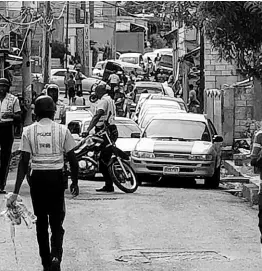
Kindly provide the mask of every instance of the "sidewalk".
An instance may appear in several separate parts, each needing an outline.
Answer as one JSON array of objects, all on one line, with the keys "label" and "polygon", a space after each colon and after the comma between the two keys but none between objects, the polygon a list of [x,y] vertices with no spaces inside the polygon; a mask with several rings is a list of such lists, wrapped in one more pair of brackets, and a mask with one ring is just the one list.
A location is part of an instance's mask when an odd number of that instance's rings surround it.
[{"label": "sidewalk", "polygon": [[241,166],[236,166],[233,160],[224,160],[224,165],[230,175],[233,175],[237,177],[244,177],[249,179],[249,183],[243,184],[242,193],[243,197],[249,201],[251,205],[257,205],[258,203],[258,194],[259,190],[260,178],[259,174],[255,174],[253,170],[253,167],[245,165]]}]

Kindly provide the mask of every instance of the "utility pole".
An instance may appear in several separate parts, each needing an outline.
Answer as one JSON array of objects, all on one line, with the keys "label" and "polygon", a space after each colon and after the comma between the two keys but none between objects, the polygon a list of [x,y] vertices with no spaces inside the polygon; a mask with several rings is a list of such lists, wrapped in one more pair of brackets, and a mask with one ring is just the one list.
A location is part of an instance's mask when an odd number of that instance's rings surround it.
[{"label": "utility pole", "polygon": [[204,97],[205,83],[205,79],[204,62],[204,30],[203,23],[200,28],[200,77],[199,94],[199,98],[201,113],[204,111]]},{"label": "utility pole", "polygon": [[[26,126],[30,125],[32,122],[32,114],[31,110],[32,96],[32,91],[31,70],[31,38],[32,32],[30,28],[30,26],[23,31],[24,40],[25,39],[26,39],[25,46],[22,53],[23,54],[22,73],[22,96],[24,100],[24,105],[27,110],[23,125]],[[26,11],[24,15],[26,22],[30,22],[32,18],[31,10],[30,9],[31,5],[31,1],[22,1],[23,7]]]},{"label": "utility pole", "polygon": [[112,58],[115,59],[116,59],[116,31],[117,15],[117,7],[115,4],[114,11],[114,21],[113,36],[112,52]]},{"label": "utility pole", "polygon": [[68,27],[69,23],[69,1],[67,1],[67,13],[66,28],[66,63],[65,67],[67,70],[68,64],[68,45],[69,41],[68,38],[69,40],[68,34],[69,29],[68,31],[68,29],[69,25]]},{"label": "utility pole", "polygon": [[90,51],[91,53],[90,46],[90,12],[88,11],[86,11],[86,2],[85,0],[84,9],[84,39],[83,65],[84,72],[86,76],[90,76],[91,74],[91,56]]},{"label": "utility pole", "polygon": [[46,21],[44,26],[43,41],[43,80],[44,84],[48,84],[50,81],[51,65],[50,61],[51,63],[50,37],[51,33],[50,30],[51,26],[48,26],[46,23],[50,17],[51,9],[50,1],[46,1],[45,4],[45,17]]}]

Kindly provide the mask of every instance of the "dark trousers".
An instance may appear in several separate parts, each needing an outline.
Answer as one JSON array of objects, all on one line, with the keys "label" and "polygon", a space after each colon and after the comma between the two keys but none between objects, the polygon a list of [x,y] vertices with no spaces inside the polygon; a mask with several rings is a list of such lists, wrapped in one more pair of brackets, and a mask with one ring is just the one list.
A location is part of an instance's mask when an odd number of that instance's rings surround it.
[{"label": "dark trousers", "polygon": [[67,97],[68,93],[68,84],[65,84],[65,97]]},{"label": "dark trousers", "polygon": [[80,84],[76,84],[76,92],[80,91],[81,95],[82,93],[82,83]]},{"label": "dark trousers", "polygon": [[13,125],[0,124],[0,142],[1,152],[0,171],[0,189],[2,190],[4,189],[6,185],[6,181],[9,169],[10,159],[11,157],[12,147],[14,139],[14,130]]},{"label": "dark trousers", "polygon": [[[52,258],[57,257],[60,261],[62,260],[63,248],[62,249],[63,242],[64,230],[62,225],[65,217],[65,207],[64,194],[65,184],[63,180],[63,175],[62,170],[45,170],[41,171],[33,171],[30,180],[30,190],[34,212],[37,217],[36,227],[37,239],[39,247],[39,252],[43,266],[49,266]],[[51,248],[50,250],[48,227],[50,226],[51,232]]]},{"label": "dark trousers", "polygon": [[[258,202],[259,212],[258,214],[259,222],[258,226],[261,234],[261,245],[262,243],[262,184],[261,182],[260,186],[258,198]],[[262,172],[260,172],[260,178],[262,181]]]},{"label": "dark trousers", "polygon": [[110,83],[110,86],[111,88],[109,92],[109,96],[114,100],[115,92],[115,87],[119,85],[115,83]]},{"label": "dark trousers", "polygon": [[[104,141],[100,155],[99,160],[99,170],[102,174],[105,180],[105,185],[108,189],[109,188],[113,187],[113,181],[110,176],[108,169],[108,165],[111,159],[113,153],[112,148],[108,148],[106,147],[109,143],[107,138],[104,135]],[[109,135],[111,140],[115,142],[118,136],[117,128],[115,125],[111,125],[109,129]],[[101,130],[102,129],[100,129],[96,127],[96,133]]]}]

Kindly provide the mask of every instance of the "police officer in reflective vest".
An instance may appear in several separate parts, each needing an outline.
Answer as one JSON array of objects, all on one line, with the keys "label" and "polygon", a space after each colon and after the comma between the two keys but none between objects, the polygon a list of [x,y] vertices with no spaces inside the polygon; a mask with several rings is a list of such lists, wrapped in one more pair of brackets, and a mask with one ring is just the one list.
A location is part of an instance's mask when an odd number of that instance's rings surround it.
[{"label": "police officer in reflective vest", "polygon": [[[114,101],[112,99],[108,94],[105,85],[100,85],[95,88],[95,93],[99,100],[96,108],[96,112],[91,121],[89,126],[87,130],[87,135],[95,126],[95,131],[96,133],[100,131],[104,128],[104,124],[108,119],[109,125],[109,136],[112,141],[116,141],[118,134],[116,125],[114,123],[116,112]],[[114,192],[113,182],[110,177],[108,170],[108,164],[111,158],[112,154],[112,150],[105,148],[108,143],[108,139],[104,138],[104,145],[99,157],[100,172],[102,173],[105,180],[105,186],[100,189],[95,190],[98,192]]]},{"label": "police officer in reflective vest", "polygon": [[4,189],[6,184],[6,181],[8,173],[10,160],[14,138],[14,121],[21,121],[21,111],[18,98],[13,95],[9,93],[10,85],[9,81],[5,78],[0,78],[0,146],[1,150],[0,173],[0,194],[6,193]]},{"label": "police officer in reflective vest", "polygon": [[[37,217],[36,228],[39,251],[44,269],[44,271],[56,271],[60,270],[60,264],[63,250],[62,247],[64,231],[62,226],[65,216],[65,212],[64,191],[66,187],[63,174],[64,160],[64,153],[67,153],[67,158],[70,164],[72,184],[70,185],[71,194],[75,196],[79,195],[78,180],[78,163],[74,153],[75,141],[66,126],[57,123],[53,121],[55,110],[55,105],[51,97],[47,96],[40,96],[35,103],[35,112],[37,117],[37,121],[24,129],[22,136],[20,149],[22,153],[20,159],[14,192],[8,200],[7,205],[11,206],[17,197],[22,183],[28,169],[29,160],[31,155],[31,172],[29,180],[30,190],[34,212]],[[50,251],[48,228],[49,224],[52,232],[51,239],[51,249]]]}]

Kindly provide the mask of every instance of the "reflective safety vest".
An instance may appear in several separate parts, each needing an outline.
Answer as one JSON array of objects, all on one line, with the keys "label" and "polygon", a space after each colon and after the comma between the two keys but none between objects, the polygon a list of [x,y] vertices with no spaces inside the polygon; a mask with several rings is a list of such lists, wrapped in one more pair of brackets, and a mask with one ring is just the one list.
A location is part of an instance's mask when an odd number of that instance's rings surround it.
[{"label": "reflective safety vest", "polygon": [[29,139],[32,151],[31,164],[31,168],[34,170],[58,170],[63,168],[64,164],[64,157],[63,148],[65,140],[66,134],[66,126],[61,125],[56,123],[52,121],[50,124],[44,124],[36,123],[28,128],[27,133],[27,138]]},{"label": "reflective safety vest", "polygon": [[21,110],[19,104],[18,98],[15,96],[9,93],[7,93],[5,98],[4,98],[2,102],[0,100],[0,122],[13,122],[13,118],[2,118],[2,115],[5,113],[15,113]]}]

